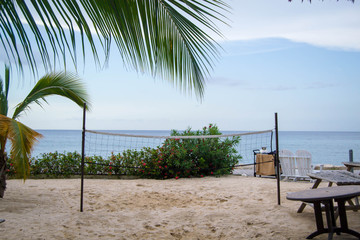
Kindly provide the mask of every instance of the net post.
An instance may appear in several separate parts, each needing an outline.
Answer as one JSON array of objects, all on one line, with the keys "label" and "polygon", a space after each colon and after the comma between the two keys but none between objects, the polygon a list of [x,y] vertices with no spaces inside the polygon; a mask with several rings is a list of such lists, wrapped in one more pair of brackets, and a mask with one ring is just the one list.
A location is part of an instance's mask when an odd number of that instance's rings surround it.
[{"label": "net post", "polygon": [[279,151],[278,134],[278,116],[276,112],[275,114],[275,131],[276,137],[275,135],[276,152],[275,156],[276,168],[277,188],[277,191],[278,205],[281,205],[280,196],[280,170],[279,155]]},{"label": "net post", "polygon": [[80,212],[83,212],[83,200],[84,182],[84,167],[85,149],[85,130],[86,112],[86,103],[84,103],[83,108],[83,119],[82,136],[82,150],[81,167],[81,188],[80,205]]}]

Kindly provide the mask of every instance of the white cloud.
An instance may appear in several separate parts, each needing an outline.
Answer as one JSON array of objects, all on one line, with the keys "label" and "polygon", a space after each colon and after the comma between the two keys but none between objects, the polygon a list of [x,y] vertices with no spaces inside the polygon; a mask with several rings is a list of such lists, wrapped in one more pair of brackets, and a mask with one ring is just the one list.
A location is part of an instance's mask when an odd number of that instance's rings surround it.
[{"label": "white cloud", "polygon": [[305,1],[303,3],[295,2],[289,3],[288,1],[280,0],[271,1],[263,0],[243,1],[245,0],[234,0],[229,3],[232,7],[233,14],[229,17],[232,21],[231,28],[222,26],[221,30],[227,41],[249,40],[267,38],[285,38],[293,41],[302,42],[318,46],[360,51],[360,2],[356,1],[353,3],[349,1],[312,1],[311,4]]}]

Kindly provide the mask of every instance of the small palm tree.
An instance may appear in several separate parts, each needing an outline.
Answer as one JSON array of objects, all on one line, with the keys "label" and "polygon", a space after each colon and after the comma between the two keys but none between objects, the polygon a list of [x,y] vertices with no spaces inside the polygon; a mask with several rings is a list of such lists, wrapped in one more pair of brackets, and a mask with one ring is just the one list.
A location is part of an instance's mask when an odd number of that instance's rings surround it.
[{"label": "small palm tree", "polygon": [[12,118],[7,117],[8,113],[8,98],[10,79],[10,72],[8,67],[5,67],[5,82],[0,77],[0,198],[3,197],[6,186],[6,176],[5,178],[7,155],[6,157],[5,149],[7,140],[11,141],[11,152],[15,162],[15,167],[18,177],[21,177],[25,180],[29,174],[30,170],[29,160],[32,148],[37,139],[41,137],[41,134],[35,131],[18,121],[17,120],[23,112],[29,110],[32,103],[38,103],[41,107],[41,100],[46,101],[45,97],[52,95],[62,96],[76,103],[78,106],[83,107],[84,102],[88,102],[88,96],[84,86],[80,80],[75,75],[61,72],[48,74],[41,78],[22,102],[17,105],[13,114]]}]

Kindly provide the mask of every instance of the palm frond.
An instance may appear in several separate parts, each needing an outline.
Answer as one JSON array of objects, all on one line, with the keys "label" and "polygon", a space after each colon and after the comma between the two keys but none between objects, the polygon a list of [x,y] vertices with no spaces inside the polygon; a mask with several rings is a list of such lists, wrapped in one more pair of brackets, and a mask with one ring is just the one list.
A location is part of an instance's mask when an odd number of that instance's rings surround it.
[{"label": "palm frond", "polygon": [[[195,91],[201,98],[204,88],[204,80],[218,55],[218,46],[207,32],[211,32],[221,35],[215,23],[225,22],[226,17],[220,13],[228,10],[229,6],[220,0],[109,0],[105,1],[101,0],[59,0],[20,1],[4,0],[0,6],[0,40],[10,62],[15,59],[16,66],[22,68],[24,60],[20,57],[23,53],[26,57],[26,61],[34,72],[38,66],[33,53],[39,51],[44,67],[49,70],[54,63],[52,57],[63,62],[66,67],[66,56],[70,57],[75,66],[77,65],[77,48],[75,34],[76,30],[80,33],[82,54],[85,61],[85,40],[90,46],[95,62],[100,63],[95,42],[100,41],[104,54],[106,63],[109,58],[111,43],[114,41],[125,64],[141,72],[146,72],[170,81],[182,90]],[[40,24],[45,30],[47,34],[42,34],[39,28]],[[97,38],[92,37],[91,29],[95,30]],[[32,44],[30,39],[35,39],[36,45]],[[25,29],[26,24],[30,30]]]},{"label": "palm frond", "polygon": [[0,114],[0,137],[9,139],[11,143],[11,154],[15,161],[15,165],[17,176],[23,178],[25,181],[30,172],[30,167],[29,160],[32,148],[37,141],[42,135],[23,124],[15,120]]},{"label": "palm frond", "polygon": [[5,68],[5,79],[4,83],[1,77],[0,78],[0,114],[7,116],[8,110],[8,96],[9,86],[10,76],[9,69],[6,65]]},{"label": "palm frond", "polygon": [[[83,47],[84,45],[84,32],[85,32],[89,43],[93,51],[94,58],[98,59],[94,41],[91,34],[90,28],[83,16],[83,12],[77,1],[73,0],[60,2],[56,0],[50,1],[45,0],[28,2],[24,1],[20,1],[4,0],[0,5],[0,20],[1,40],[10,62],[14,60],[21,71],[24,60],[21,56],[24,54],[31,70],[36,73],[37,63],[33,52],[39,51],[43,64],[47,70],[52,69],[52,57],[56,58],[60,55],[63,60],[64,65],[66,65],[66,56],[69,55],[76,67],[76,60],[75,31],[79,30]],[[46,35],[41,33],[40,25],[45,29]],[[29,39],[35,38],[36,45],[33,45]],[[30,32],[25,29],[26,25],[30,28]],[[64,2],[65,8],[62,7],[62,2]],[[31,47],[38,48],[35,50]],[[85,55],[85,50],[82,54]]]},{"label": "palm frond", "polygon": [[169,81],[182,90],[190,92],[194,90],[201,99],[204,89],[205,78],[209,73],[214,60],[219,56],[218,47],[216,43],[205,30],[221,35],[214,22],[224,22],[225,16],[221,15],[220,11],[226,11],[229,7],[221,1],[176,0],[158,1],[151,0],[137,1],[129,1],[117,0],[107,1],[95,0],[93,1],[81,1],[85,9],[99,9],[89,16],[101,33],[112,36],[124,61],[131,64],[138,71],[151,73],[155,77],[160,77]]},{"label": "palm frond", "polygon": [[89,98],[87,94],[86,90],[83,84],[80,80],[75,74],[61,72],[59,73],[54,73],[48,74],[41,78],[34,87],[24,100],[24,101],[17,105],[13,115],[13,119],[17,119],[20,115],[23,112],[30,108],[30,104],[35,103],[41,106],[41,100],[47,102],[45,98],[51,95],[55,95],[64,97],[72,101],[82,108],[86,101],[88,110],[90,107]]}]

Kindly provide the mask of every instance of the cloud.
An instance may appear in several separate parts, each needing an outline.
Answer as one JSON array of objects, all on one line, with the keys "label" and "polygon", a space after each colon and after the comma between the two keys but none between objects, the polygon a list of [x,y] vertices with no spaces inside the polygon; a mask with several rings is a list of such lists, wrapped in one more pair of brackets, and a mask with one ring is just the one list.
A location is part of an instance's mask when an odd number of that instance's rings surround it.
[{"label": "cloud", "polygon": [[304,89],[320,89],[333,88],[338,86],[338,84],[331,83],[325,82],[311,82],[313,83],[308,84],[310,85],[304,86]]},{"label": "cloud", "polygon": [[262,91],[263,90],[282,91],[286,91],[293,90],[297,89],[297,87],[289,85],[281,85],[275,86],[267,84],[259,84],[258,82],[235,79],[222,77],[215,77],[208,80],[208,84],[211,85],[219,85],[232,88],[233,87],[239,87],[243,90],[258,90]]},{"label": "cloud", "polygon": [[285,38],[290,40],[328,48],[339,48],[352,51],[360,51],[360,2],[351,3],[350,1],[337,2],[325,1],[313,1],[312,4],[306,3],[298,3],[279,0],[272,1],[264,0],[257,0],[255,1],[233,1],[229,4],[233,7],[233,14],[229,17],[232,21],[230,28],[222,26],[221,30],[225,37],[225,41],[251,40],[255,39],[272,38]]},{"label": "cloud", "polygon": [[243,56],[277,52],[283,51],[296,48],[299,46],[293,44],[292,42],[284,39],[276,38],[264,38],[262,39],[242,40],[238,41],[222,42],[221,44],[225,53],[221,55],[224,57]]},{"label": "cloud", "polygon": [[207,83],[210,85],[215,85],[219,86],[219,85],[230,88],[237,87],[241,88],[242,90],[261,91],[281,91],[279,92],[288,91],[303,90],[322,89],[333,88],[338,86],[339,84],[332,83],[319,81],[311,82],[306,84],[300,85],[295,85],[284,83],[277,83],[276,85],[265,83],[259,84],[258,82],[235,79],[223,77],[215,77],[208,80]]},{"label": "cloud", "polygon": [[249,83],[248,82],[240,80],[232,79],[224,77],[214,77],[209,79],[208,78],[207,83],[210,85],[219,85],[232,87],[241,86],[245,86]]}]

